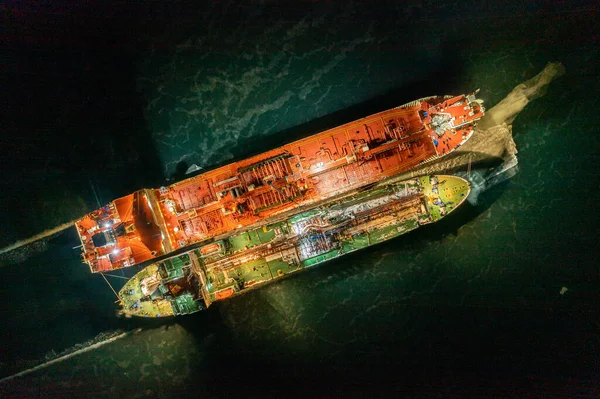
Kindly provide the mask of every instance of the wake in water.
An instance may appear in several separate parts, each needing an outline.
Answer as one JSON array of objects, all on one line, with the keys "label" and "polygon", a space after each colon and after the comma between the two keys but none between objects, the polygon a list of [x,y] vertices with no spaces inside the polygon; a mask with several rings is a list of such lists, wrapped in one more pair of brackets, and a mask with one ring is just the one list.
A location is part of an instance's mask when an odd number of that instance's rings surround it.
[{"label": "wake in water", "polygon": [[442,173],[454,173],[458,170],[466,170],[470,164],[474,166],[478,164],[493,161],[500,161],[509,162],[517,155],[517,149],[513,138],[512,123],[529,102],[543,95],[552,81],[566,73],[563,65],[557,62],[551,62],[537,75],[531,79],[518,85],[499,103],[487,111],[485,115],[479,122],[474,131],[473,135],[461,148],[444,158],[420,165],[396,177],[397,181],[423,175]]},{"label": "wake in water", "polygon": [[77,344],[72,347],[57,354],[53,351],[47,354],[40,364],[1,379],[0,384],[45,368],[49,366],[63,361],[86,352],[88,352],[127,336],[141,331],[141,328],[138,329],[124,332],[120,330],[112,332],[105,332],[100,334],[94,338],[84,343]]},{"label": "wake in water", "polygon": [[51,229],[46,230],[29,238],[15,242],[15,243],[0,250],[0,266],[22,262],[34,254],[42,252],[47,249],[47,240],[73,226],[76,220],[73,221],[63,224]]}]

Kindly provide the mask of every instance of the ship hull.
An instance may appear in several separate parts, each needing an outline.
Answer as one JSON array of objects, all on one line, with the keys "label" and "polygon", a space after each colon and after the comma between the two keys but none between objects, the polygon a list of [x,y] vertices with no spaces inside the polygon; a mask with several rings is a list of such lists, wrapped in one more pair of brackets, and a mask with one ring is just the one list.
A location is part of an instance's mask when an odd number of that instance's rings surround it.
[{"label": "ship hull", "polygon": [[76,223],[82,246],[84,262],[88,264],[92,272],[102,272],[142,263],[217,237],[262,224],[279,215],[338,197],[397,175],[423,163],[432,161],[449,154],[469,139],[475,122],[483,115],[484,109],[473,95],[429,97],[349,123],[240,161],[232,163],[166,187],[142,190],[112,202],[105,207],[91,213]]},{"label": "ship hull", "polygon": [[139,272],[119,292],[123,315],[142,317],[165,317],[193,313],[206,308],[214,302],[226,299],[279,280],[287,276],[354,252],[389,240],[412,231],[422,225],[438,221],[462,204],[469,195],[471,185],[465,180],[455,176],[438,175],[421,177],[405,181],[379,185],[358,193],[303,211],[279,221],[219,240],[161,262],[154,263]]}]

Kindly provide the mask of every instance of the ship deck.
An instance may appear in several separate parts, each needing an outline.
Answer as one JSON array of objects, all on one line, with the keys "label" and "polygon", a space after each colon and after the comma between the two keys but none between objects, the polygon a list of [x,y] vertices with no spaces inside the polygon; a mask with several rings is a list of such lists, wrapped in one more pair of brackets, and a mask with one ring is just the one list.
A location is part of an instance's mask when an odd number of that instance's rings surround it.
[{"label": "ship deck", "polygon": [[469,185],[465,180],[452,176],[426,176],[406,181],[382,185],[291,216],[281,221],[236,234],[159,263],[147,268],[128,283],[119,295],[127,295],[123,300],[124,313],[140,316],[155,317],[170,316],[169,309],[159,307],[167,301],[159,295],[151,302],[140,300],[145,293],[134,287],[151,282],[157,286],[151,276],[162,276],[161,284],[168,287],[172,282],[181,280],[183,265],[191,266],[200,284],[190,284],[185,290],[195,293],[196,305],[187,297],[181,297],[182,305],[169,299],[173,309],[177,308],[177,314],[191,313],[218,301],[263,285],[288,275],[369,246],[383,242],[440,219],[461,204],[469,194]]},{"label": "ship deck", "polygon": [[[226,165],[166,187],[138,192],[133,198],[125,197],[114,202],[127,201],[137,204],[137,208],[117,211],[123,223],[124,215],[133,215],[134,232],[117,239],[117,245],[98,248],[82,239],[84,246],[84,258],[94,272],[129,266],[225,234],[234,234],[237,229],[250,227],[297,208],[311,205],[369,185],[445,155],[462,145],[472,134],[472,122],[483,116],[483,109],[472,99],[467,101],[466,96],[452,97],[434,97],[420,100],[349,123],[243,160]],[[84,218],[77,226],[81,237],[98,226]],[[127,208],[124,203],[116,208]]]},{"label": "ship deck", "polygon": [[[449,129],[440,135],[426,125],[423,120],[431,122],[431,116],[422,118],[423,107],[433,112],[428,104],[405,108],[396,108],[307,138],[245,160],[228,165],[173,185],[157,195],[163,203],[161,210],[169,229],[169,236],[174,247],[182,247],[256,222],[295,207],[300,203],[309,203],[335,196],[341,192],[375,182],[451,152],[467,140],[471,133],[470,126],[459,129]],[[457,112],[456,118],[461,119],[461,114]]]}]

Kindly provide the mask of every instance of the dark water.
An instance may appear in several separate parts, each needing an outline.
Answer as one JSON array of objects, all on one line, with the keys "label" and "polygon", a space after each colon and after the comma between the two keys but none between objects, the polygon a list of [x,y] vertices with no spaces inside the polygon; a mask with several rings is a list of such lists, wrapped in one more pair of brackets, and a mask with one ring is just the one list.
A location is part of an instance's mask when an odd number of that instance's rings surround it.
[{"label": "dark water", "polygon": [[[480,2],[381,3],[377,2],[311,3],[289,6],[266,1],[263,5],[236,2],[186,6],[163,3],[95,7],[70,5],[2,6],[8,21],[1,59],[2,97],[2,244],[71,219],[96,206],[95,186],[101,203],[145,185],[159,184],[191,164],[207,167],[430,94],[462,93],[479,87],[488,108],[500,100],[517,84],[537,74],[548,61],[563,61],[568,73],[550,85],[547,95],[530,104],[513,124],[521,170],[511,181],[486,192],[477,208],[468,205],[436,225],[215,306],[200,314],[168,321],[125,320],[114,317],[113,295],[99,275],[91,275],[78,259],[76,234],[70,230],[19,253],[21,261],[0,267],[2,285],[1,376],[32,368],[59,353],[72,351],[117,336],[115,340],[32,373],[0,383],[3,396],[48,397],[402,397],[597,397],[600,341],[597,240],[599,135],[598,12],[594,3],[514,2],[503,5]],[[124,280],[113,278],[116,289]]]}]

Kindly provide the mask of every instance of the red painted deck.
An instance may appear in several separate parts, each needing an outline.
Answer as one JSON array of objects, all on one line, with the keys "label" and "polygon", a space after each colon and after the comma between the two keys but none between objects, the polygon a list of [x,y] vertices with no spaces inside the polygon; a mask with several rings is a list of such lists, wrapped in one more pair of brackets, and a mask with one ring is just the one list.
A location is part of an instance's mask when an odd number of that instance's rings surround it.
[{"label": "red painted deck", "polygon": [[[84,257],[93,271],[107,270],[142,262],[153,257],[266,219],[279,213],[335,196],[411,169],[421,163],[438,158],[454,150],[468,139],[472,132],[472,123],[483,116],[483,108],[476,102],[468,103],[465,95],[448,99],[438,97],[382,112],[303,139],[247,159],[224,166],[160,189],[145,191],[145,195],[128,196],[113,202],[117,214],[132,220],[135,228],[115,245],[108,248],[94,248],[86,243]],[[100,257],[115,249],[131,248],[133,256],[113,256],[108,258],[110,265]],[[87,216],[78,223],[80,235],[95,229],[96,223]],[[95,220],[115,216],[111,212]],[[125,205],[129,202],[138,202],[131,207]],[[147,249],[141,250],[140,243]]]}]

